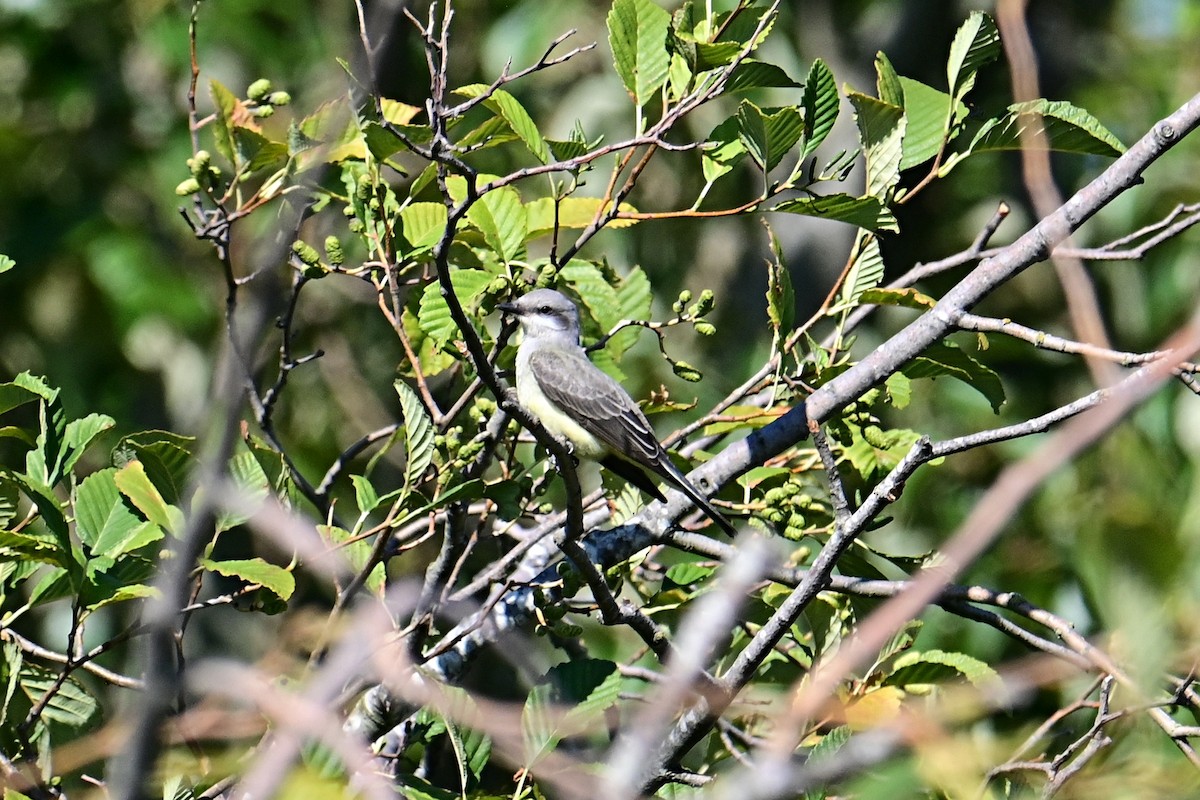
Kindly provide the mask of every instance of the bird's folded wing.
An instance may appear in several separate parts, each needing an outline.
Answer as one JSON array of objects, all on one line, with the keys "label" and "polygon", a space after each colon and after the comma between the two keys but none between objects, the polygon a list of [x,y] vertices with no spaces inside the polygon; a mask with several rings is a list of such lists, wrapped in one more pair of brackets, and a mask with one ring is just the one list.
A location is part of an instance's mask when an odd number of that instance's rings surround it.
[{"label": "bird's folded wing", "polygon": [[531,353],[529,366],[544,395],[585,430],[617,452],[636,462],[655,463],[663,453],[662,448],[644,415],[620,384],[589,361],[584,353],[544,348]]}]

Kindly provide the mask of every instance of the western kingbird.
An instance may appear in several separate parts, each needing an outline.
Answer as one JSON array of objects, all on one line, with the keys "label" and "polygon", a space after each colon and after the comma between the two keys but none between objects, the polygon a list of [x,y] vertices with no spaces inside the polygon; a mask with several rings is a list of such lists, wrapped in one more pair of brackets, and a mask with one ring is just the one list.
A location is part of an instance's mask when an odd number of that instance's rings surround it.
[{"label": "western kingbird", "polygon": [[731,536],[737,531],[677,469],[655,435],[645,415],[620,384],[593,364],[581,346],[578,308],[562,293],[549,289],[537,289],[512,302],[499,304],[497,308],[518,318],[523,333],[516,360],[516,389],[519,402],[551,433],[567,441],[577,456],[597,462],[662,502],[665,496],[641,469],[649,470],[681,491]]}]

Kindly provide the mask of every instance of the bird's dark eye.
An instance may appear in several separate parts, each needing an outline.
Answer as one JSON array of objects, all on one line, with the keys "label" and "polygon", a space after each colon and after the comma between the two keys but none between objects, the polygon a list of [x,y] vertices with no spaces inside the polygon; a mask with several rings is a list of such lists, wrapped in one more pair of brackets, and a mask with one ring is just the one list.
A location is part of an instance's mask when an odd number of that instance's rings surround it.
[{"label": "bird's dark eye", "polygon": [[550,314],[552,311],[551,307],[543,305],[537,311],[542,314]]}]

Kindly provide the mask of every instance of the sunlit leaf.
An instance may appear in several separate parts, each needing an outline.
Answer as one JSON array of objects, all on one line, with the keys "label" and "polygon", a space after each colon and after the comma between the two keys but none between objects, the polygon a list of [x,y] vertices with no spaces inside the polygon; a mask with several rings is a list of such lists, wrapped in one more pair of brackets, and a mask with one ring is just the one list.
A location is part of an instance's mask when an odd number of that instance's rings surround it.
[{"label": "sunlit leaf", "polygon": [[268,563],[260,558],[237,560],[215,561],[203,558],[200,562],[205,569],[230,577],[236,577],[252,585],[259,585],[272,592],[285,601],[290,598],[295,589],[295,579],[291,572],[281,567]]},{"label": "sunlit leaf", "polygon": [[[541,163],[548,163],[550,159],[549,149],[536,124],[526,110],[514,96],[502,89],[495,89],[483,103],[506,122],[506,123]],[[490,88],[483,84],[473,84],[454,90],[459,94],[469,97],[478,97]]]},{"label": "sunlit leaf", "polygon": [[749,101],[742,101],[737,112],[739,136],[749,155],[765,171],[773,170],[804,134],[803,116],[797,108],[791,107],[761,109]]},{"label": "sunlit leaf", "polygon": [[1001,50],[999,33],[992,18],[983,12],[975,11],[970,14],[968,18],[958,30],[952,43],[947,64],[947,75],[950,94],[957,100],[961,100],[973,87],[978,69],[998,57]]},{"label": "sunlit leaf", "polygon": [[958,347],[942,341],[931,346],[903,368],[904,374],[911,378],[934,378],[942,376],[949,376],[961,381],[972,387],[986,398],[994,411],[998,413],[1006,398],[1002,382],[996,372],[983,364]]},{"label": "sunlit leaf", "polygon": [[666,44],[671,15],[651,0],[615,0],[607,18],[609,41],[617,73],[637,106],[644,106],[666,81],[669,67],[669,52]]},{"label": "sunlit leaf", "polygon": [[[421,328],[430,338],[437,348],[443,348],[458,332],[458,327],[451,316],[449,307],[442,296],[438,282],[434,281],[426,286],[421,296],[418,315],[418,321]],[[469,311],[486,286],[491,282],[492,276],[483,270],[456,269],[451,272],[451,282],[460,304]]]},{"label": "sunlit leaf", "polygon": [[855,197],[845,194],[835,194],[826,196],[812,196],[797,198],[781,202],[770,210],[844,222],[870,230],[898,231],[898,223],[888,207],[876,196]]}]

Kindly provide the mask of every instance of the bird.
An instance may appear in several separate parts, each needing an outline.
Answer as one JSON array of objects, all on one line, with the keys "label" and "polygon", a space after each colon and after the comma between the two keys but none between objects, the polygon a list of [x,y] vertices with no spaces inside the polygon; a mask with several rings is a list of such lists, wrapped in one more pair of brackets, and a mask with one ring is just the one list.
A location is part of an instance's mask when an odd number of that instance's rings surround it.
[{"label": "bird", "polygon": [[518,402],[550,432],[569,444],[575,456],[597,462],[656,499],[665,502],[665,497],[646,470],[682,492],[728,534],[736,536],[736,529],[676,467],[654,433],[648,419],[621,384],[590,361],[581,343],[579,313],[575,303],[559,291],[545,288],[533,290],[511,302],[499,303],[497,309],[516,318],[522,331],[516,358],[516,390]]}]

